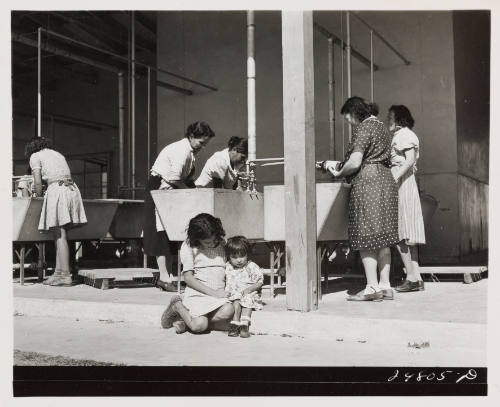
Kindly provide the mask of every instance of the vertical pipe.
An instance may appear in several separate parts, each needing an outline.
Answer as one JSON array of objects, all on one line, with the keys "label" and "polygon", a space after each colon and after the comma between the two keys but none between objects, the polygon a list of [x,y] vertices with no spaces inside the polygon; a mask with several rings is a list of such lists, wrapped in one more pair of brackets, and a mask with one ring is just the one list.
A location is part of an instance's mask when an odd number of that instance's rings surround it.
[{"label": "vertical pipe", "polygon": [[373,35],[373,30],[370,30],[370,88],[371,102],[375,101],[374,100],[374,64]]},{"label": "vertical pipe", "polygon": [[[344,97],[344,46],[343,23],[343,15],[341,10],[340,14],[341,36],[341,99],[343,104],[345,102]],[[345,153],[345,121],[343,120],[341,121],[342,125],[342,157],[344,157]]]},{"label": "vertical pipe", "polygon": [[124,140],[125,136],[124,132],[125,118],[125,102],[124,79],[124,73],[119,71],[118,76],[118,82],[119,116],[119,177],[120,187],[125,186],[124,161]]},{"label": "vertical pipe", "polygon": [[148,65],[147,88],[147,167],[146,169],[149,174],[150,166],[150,152],[151,134],[150,130],[151,112],[151,69]]},{"label": "vertical pipe", "polygon": [[135,170],[135,132],[136,128],[135,123],[136,116],[135,101],[135,13],[133,10],[131,13],[131,176],[132,198],[135,199],[135,175],[136,177]]},{"label": "vertical pipe", "polygon": [[329,132],[330,138],[329,159],[332,160],[334,159],[335,145],[335,114],[334,110],[335,108],[334,97],[334,57],[333,38],[329,36],[328,41],[328,90],[329,112]]},{"label": "vertical pipe", "polygon": [[41,26],[38,29],[38,35],[37,70],[37,136],[41,138],[41,125],[42,121],[41,104],[41,34]]},{"label": "vertical pipe", "polygon": [[[347,56],[346,54],[347,72],[347,97],[350,98],[352,90],[351,87],[351,48],[350,17],[350,13],[348,10],[346,13],[346,50]],[[348,126],[349,141],[351,140],[352,128],[350,124]]]},{"label": "vertical pipe", "polygon": [[251,161],[256,159],[256,109],[255,84],[256,78],[255,55],[255,32],[254,11],[249,10],[247,13],[247,95],[248,117],[248,160]]},{"label": "vertical pipe", "polygon": [[131,142],[130,144],[131,136],[131,37],[130,22],[129,20],[128,31],[128,36],[127,49],[128,53],[127,74],[127,154],[126,158],[127,168],[126,172],[127,174],[126,184],[127,190],[127,195],[130,191],[131,181]]}]

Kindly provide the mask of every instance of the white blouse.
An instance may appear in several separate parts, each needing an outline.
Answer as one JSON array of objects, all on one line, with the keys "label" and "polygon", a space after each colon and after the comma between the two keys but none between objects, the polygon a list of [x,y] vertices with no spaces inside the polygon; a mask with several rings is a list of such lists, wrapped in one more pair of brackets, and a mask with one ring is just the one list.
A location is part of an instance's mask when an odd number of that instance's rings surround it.
[{"label": "white blouse", "polygon": [[199,176],[195,182],[195,185],[201,187],[212,187],[214,178],[220,179],[223,183],[223,187],[226,189],[232,189],[238,178],[238,174],[236,170],[232,168],[229,153],[229,147],[213,154],[206,162]]},{"label": "white blouse", "polygon": [[186,181],[194,168],[195,158],[194,153],[188,138],[183,138],[183,139],[168,145],[162,150],[155,161],[151,170],[151,174],[154,175],[161,176],[163,180],[160,189],[168,189],[169,185],[162,185],[171,181]]},{"label": "white blouse", "polygon": [[413,171],[416,172],[417,168],[416,164],[419,157],[419,141],[417,136],[410,128],[404,127],[396,131],[392,140],[391,158],[391,162],[393,166],[401,166],[406,160],[405,151],[411,149],[415,149],[415,162],[413,166]]}]

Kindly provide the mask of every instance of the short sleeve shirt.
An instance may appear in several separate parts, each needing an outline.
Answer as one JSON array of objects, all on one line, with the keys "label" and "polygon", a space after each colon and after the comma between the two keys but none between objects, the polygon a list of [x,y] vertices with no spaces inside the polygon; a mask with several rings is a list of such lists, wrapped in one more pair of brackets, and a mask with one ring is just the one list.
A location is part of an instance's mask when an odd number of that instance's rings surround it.
[{"label": "short sleeve shirt", "polygon": [[47,148],[31,154],[29,162],[32,171],[37,169],[41,170],[41,178],[49,182],[57,180],[71,178],[71,173],[65,157],[57,151]]},{"label": "short sleeve shirt", "polygon": [[213,154],[206,162],[199,176],[195,182],[195,186],[205,187],[209,187],[213,186],[213,180],[218,179],[222,181],[224,189],[232,189],[238,181],[238,173],[232,168],[228,148]]},{"label": "short sleeve shirt", "polygon": [[417,136],[410,128],[404,127],[396,131],[392,140],[391,163],[396,166],[402,165],[406,161],[405,151],[412,149],[415,149],[415,163],[412,170],[416,171],[417,169],[416,164],[419,157],[419,141]]},{"label": "short sleeve shirt", "polygon": [[193,150],[187,138],[184,138],[165,147],[160,153],[155,161],[151,170],[152,175],[160,175],[165,182],[173,181],[186,181],[191,174],[194,168],[195,158]]}]

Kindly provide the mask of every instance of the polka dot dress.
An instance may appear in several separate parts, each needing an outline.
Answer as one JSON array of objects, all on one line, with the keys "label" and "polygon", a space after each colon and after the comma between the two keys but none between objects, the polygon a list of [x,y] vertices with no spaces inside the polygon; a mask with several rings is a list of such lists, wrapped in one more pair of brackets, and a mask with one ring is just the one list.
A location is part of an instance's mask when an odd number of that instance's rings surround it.
[{"label": "polka dot dress", "polygon": [[376,250],[396,244],[399,240],[398,233],[398,189],[390,170],[391,136],[383,123],[376,118],[372,116],[353,129],[352,139],[347,151],[346,159],[354,152],[363,152],[363,160],[360,170],[348,179],[352,185],[349,203],[349,215],[348,232],[350,245],[353,250]]}]

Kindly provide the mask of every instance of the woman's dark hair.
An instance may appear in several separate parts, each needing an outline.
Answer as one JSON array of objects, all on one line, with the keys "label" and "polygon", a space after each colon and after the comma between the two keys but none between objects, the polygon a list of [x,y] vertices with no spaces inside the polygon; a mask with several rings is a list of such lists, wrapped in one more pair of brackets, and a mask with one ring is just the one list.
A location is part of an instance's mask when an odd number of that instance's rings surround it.
[{"label": "woman's dark hair", "polygon": [[200,247],[200,240],[207,239],[214,235],[215,235],[217,245],[223,240],[225,233],[220,219],[206,213],[200,213],[190,220],[188,226],[187,235],[189,246],[194,247]]},{"label": "woman's dark hair", "polygon": [[51,148],[52,144],[50,140],[43,137],[35,137],[27,143],[25,147],[25,157],[28,158],[33,154],[46,148]]},{"label": "woman's dark hair", "polygon": [[230,138],[228,142],[228,146],[229,150],[235,150],[236,152],[244,154],[246,157],[248,154],[248,141],[246,138],[236,137],[238,136],[234,136]]},{"label": "woman's dark hair", "polygon": [[205,122],[201,121],[197,121],[189,125],[186,130],[185,137],[189,138],[191,136],[195,138],[200,138],[207,137],[211,138],[215,136],[215,134],[208,124]]},{"label": "woman's dark hair", "polygon": [[341,109],[341,115],[349,114],[355,117],[360,123],[368,117],[372,115],[376,116],[380,112],[377,104],[369,102],[358,96],[354,96],[346,100],[344,104]]},{"label": "woman's dark hair", "polygon": [[389,108],[389,112],[393,112],[395,120],[395,125],[403,127],[407,127],[412,130],[415,122],[409,110],[406,106],[402,105],[393,105]]},{"label": "woman's dark hair", "polygon": [[234,236],[227,240],[225,248],[227,257],[246,256],[251,255],[251,247],[250,243],[246,237],[242,236]]}]

